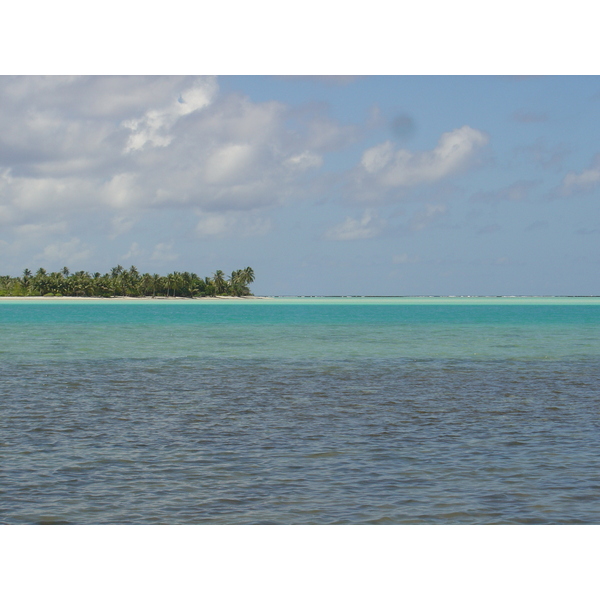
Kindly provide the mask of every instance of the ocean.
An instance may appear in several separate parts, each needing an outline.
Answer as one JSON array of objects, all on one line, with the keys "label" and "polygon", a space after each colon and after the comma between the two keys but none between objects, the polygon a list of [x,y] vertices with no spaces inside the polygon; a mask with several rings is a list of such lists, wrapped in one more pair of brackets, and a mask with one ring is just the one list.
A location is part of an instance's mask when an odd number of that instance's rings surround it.
[{"label": "ocean", "polygon": [[600,524],[600,298],[278,298],[265,300],[0,300],[0,524]]}]

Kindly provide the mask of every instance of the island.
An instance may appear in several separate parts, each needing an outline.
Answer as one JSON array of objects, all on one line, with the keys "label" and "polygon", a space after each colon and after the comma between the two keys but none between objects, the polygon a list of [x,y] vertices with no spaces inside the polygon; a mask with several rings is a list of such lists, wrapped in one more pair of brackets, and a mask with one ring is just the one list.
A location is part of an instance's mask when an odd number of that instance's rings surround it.
[{"label": "island", "polygon": [[118,264],[107,273],[79,271],[73,273],[66,267],[59,271],[49,273],[43,268],[38,269],[35,275],[28,269],[24,269],[22,277],[0,276],[0,296],[25,297],[54,297],[58,296],[111,298],[118,297],[184,297],[191,298],[224,296],[237,297],[253,296],[248,285],[255,280],[254,270],[250,267],[233,271],[228,278],[222,270],[218,270],[210,277],[200,277],[195,273],[175,271],[164,276],[157,274],[141,273],[134,265],[127,269]]}]

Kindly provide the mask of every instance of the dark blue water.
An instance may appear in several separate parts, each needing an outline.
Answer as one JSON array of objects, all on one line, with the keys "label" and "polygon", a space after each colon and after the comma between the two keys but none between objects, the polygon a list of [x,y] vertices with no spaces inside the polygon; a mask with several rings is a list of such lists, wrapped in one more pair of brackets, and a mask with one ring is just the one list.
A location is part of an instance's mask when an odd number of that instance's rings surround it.
[{"label": "dark blue water", "polygon": [[219,302],[4,302],[0,306],[0,523],[323,523],[600,523],[600,303],[444,303],[276,301]]}]

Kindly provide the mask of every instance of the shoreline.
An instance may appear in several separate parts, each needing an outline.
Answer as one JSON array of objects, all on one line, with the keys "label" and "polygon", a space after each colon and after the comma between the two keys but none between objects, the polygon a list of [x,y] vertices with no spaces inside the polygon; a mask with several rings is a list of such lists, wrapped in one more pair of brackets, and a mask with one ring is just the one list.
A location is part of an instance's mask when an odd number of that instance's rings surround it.
[{"label": "shoreline", "polygon": [[197,297],[193,298],[181,296],[171,296],[167,297],[163,296],[152,297],[148,296],[133,297],[131,296],[99,297],[93,296],[0,296],[0,301],[4,300],[33,301],[158,301],[162,302],[169,301],[202,301],[211,300],[215,301],[232,300],[269,300],[274,298],[270,296],[213,296]]}]

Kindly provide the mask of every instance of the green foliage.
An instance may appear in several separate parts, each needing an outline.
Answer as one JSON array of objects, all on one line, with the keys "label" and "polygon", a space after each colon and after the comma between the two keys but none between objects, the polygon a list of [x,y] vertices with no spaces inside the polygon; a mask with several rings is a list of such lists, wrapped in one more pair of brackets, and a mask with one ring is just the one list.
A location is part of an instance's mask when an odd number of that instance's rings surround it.
[{"label": "green foliage", "polygon": [[246,296],[251,295],[248,285],[254,281],[254,271],[249,267],[235,271],[227,279],[223,271],[217,270],[212,277],[201,278],[197,274],[188,272],[174,272],[164,276],[156,274],[140,273],[136,267],[132,265],[128,270],[119,265],[103,275],[98,272],[92,274],[82,271],[72,273],[65,265],[60,271],[48,273],[45,269],[41,268],[33,275],[29,269],[24,269],[22,277],[0,276],[0,296],[42,296],[46,297],[61,296],[96,297],[198,297],[222,295],[235,296]]}]

